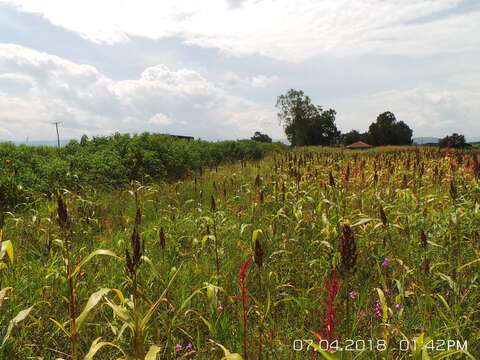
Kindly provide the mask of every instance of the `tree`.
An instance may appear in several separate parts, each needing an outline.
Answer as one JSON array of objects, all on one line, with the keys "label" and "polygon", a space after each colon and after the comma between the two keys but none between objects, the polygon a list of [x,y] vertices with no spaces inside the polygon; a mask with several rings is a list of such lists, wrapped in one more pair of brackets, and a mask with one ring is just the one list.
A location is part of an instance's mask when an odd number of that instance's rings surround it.
[{"label": "tree", "polygon": [[272,139],[266,134],[262,134],[262,133],[258,131],[257,130],[252,138],[250,139],[255,141],[262,142],[271,143],[272,141]]},{"label": "tree", "polygon": [[455,133],[452,134],[452,135],[444,137],[438,141],[440,147],[448,147],[450,142],[450,147],[455,148],[464,148],[470,146],[467,142],[466,144],[465,136]]},{"label": "tree", "polygon": [[335,143],[340,134],[335,125],[335,110],[331,109],[324,111],[321,106],[317,106],[311,103],[311,99],[302,92],[304,91],[291,89],[285,95],[278,96],[276,105],[280,110],[278,114],[280,124],[283,126],[288,139],[293,146],[316,145],[331,145]]},{"label": "tree", "polygon": [[88,145],[88,142],[89,140],[87,135],[86,134],[82,135],[82,136],[80,140],[80,145],[85,146],[87,143]]},{"label": "tree", "polygon": [[356,130],[352,130],[342,135],[342,143],[345,145],[349,145],[356,142],[361,141],[368,143],[369,141],[369,137],[368,133],[360,133],[360,132]]},{"label": "tree", "polygon": [[407,124],[402,121],[397,121],[394,114],[389,111],[379,114],[375,122],[369,126],[369,137],[372,144],[376,146],[383,145],[408,145],[412,144],[412,137],[413,131],[409,128]]}]

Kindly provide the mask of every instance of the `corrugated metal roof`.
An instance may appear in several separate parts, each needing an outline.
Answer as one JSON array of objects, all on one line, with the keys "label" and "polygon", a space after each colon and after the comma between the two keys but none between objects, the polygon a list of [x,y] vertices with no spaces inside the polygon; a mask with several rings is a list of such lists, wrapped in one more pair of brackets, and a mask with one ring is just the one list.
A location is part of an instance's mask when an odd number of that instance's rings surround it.
[{"label": "corrugated metal roof", "polygon": [[351,144],[345,147],[350,149],[353,148],[370,148],[373,146],[361,141],[357,141],[357,142]]}]

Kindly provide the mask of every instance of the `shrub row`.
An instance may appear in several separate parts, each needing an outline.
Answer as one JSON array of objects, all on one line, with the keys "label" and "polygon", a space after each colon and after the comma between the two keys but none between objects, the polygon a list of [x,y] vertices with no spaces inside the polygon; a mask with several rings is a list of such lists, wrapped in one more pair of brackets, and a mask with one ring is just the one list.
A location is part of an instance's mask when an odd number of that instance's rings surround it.
[{"label": "shrub row", "polygon": [[180,179],[204,168],[215,166],[223,162],[260,159],[270,150],[282,151],[286,146],[279,143],[270,144],[247,140],[212,142],[197,140],[185,140],[166,135],[144,133],[139,135],[117,134],[110,136],[103,136],[90,138],[83,136],[80,141],[73,140],[61,148],[45,146],[31,146],[0,143],[0,177],[1,197],[0,202],[9,206],[28,201],[36,194],[44,194],[48,196],[60,189],[76,189],[87,186],[104,187],[121,187],[135,180],[143,182]]}]

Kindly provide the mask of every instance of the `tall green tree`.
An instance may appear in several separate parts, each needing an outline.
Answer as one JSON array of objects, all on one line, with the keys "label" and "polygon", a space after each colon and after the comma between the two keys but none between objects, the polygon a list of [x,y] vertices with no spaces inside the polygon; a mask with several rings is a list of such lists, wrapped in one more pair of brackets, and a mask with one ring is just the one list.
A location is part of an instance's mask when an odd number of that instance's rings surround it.
[{"label": "tall green tree", "polygon": [[377,146],[384,145],[408,145],[412,144],[412,136],[413,132],[405,122],[401,121],[397,121],[394,114],[389,111],[379,114],[376,121],[371,124],[369,128],[369,138],[373,145]]},{"label": "tall green tree", "polygon": [[288,139],[293,146],[317,145],[333,145],[339,137],[341,133],[336,129],[335,120],[336,113],[334,109],[325,110],[320,106],[312,104],[311,99],[300,90],[291,89],[284,95],[280,95],[277,99],[276,107],[280,109],[278,115],[281,126],[283,125],[285,133]]},{"label": "tall green tree", "polygon": [[438,141],[440,147],[448,147],[450,142],[450,147],[455,148],[463,148],[471,146],[466,142],[465,137],[464,135],[456,134],[458,133],[453,133],[452,135],[444,137]]},{"label": "tall green tree", "polygon": [[345,145],[349,145],[356,142],[361,141],[368,143],[369,143],[369,134],[367,133],[360,133],[360,132],[356,130],[352,130],[342,135],[342,143]]},{"label": "tall green tree", "polygon": [[264,142],[271,143],[272,141],[272,139],[266,134],[264,134],[258,131],[257,130],[251,138],[251,140],[257,141],[260,142]]}]

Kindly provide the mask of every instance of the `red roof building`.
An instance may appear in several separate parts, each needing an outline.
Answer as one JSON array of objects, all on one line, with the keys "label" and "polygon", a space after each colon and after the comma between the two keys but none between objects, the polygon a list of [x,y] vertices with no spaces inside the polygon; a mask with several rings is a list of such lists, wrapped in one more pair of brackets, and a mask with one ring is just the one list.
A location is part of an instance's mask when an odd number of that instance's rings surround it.
[{"label": "red roof building", "polygon": [[361,141],[357,141],[357,142],[351,144],[345,147],[348,149],[367,149],[372,148],[372,145],[370,145],[366,143]]}]

